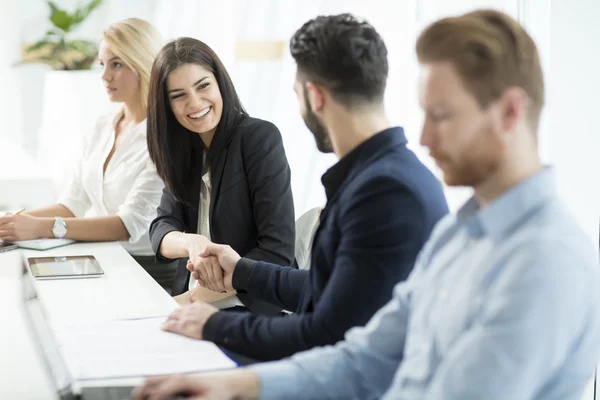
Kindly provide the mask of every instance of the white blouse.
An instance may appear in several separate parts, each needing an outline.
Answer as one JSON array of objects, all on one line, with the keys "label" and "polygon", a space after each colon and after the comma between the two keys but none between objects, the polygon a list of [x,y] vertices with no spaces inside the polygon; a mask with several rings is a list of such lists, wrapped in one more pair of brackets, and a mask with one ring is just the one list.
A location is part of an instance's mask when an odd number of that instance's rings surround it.
[{"label": "white blouse", "polygon": [[88,134],[84,137],[80,154],[81,158],[75,166],[68,188],[58,201],[78,217],[99,217],[117,215],[121,218],[130,236],[129,240],[121,243],[131,255],[148,256],[153,255],[149,235],[149,225],[156,216],[164,184],[158,175],[156,169],[149,156],[146,139],[146,120],[136,126],[122,131],[119,137],[120,142],[107,166],[105,174],[103,171],[104,164],[114,145],[116,125],[123,115],[121,110],[115,114],[99,118],[94,124]]},{"label": "white blouse", "polygon": [[[211,193],[211,187],[210,172],[206,171],[202,177],[199,205],[200,212],[198,213],[197,232],[200,235],[204,235],[209,241],[211,240],[209,220],[210,199]],[[194,289],[198,284],[197,280],[190,275],[188,286],[189,291],[190,290]]]}]

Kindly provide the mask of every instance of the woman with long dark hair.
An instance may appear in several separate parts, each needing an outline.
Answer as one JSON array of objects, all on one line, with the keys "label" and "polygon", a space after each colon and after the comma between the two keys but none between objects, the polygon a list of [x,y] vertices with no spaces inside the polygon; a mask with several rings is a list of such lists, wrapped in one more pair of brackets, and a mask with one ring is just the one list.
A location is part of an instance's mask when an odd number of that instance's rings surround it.
[{"label": "woman with long dark hair", "polygon": [[217,262],[211,258],[199,257],[208,242],[227,244],[248,258],[288,265],[294,262],[294,210],[290,182],[290,171],[279,130],[272,123],[250,117],[243,108],[229,75],[218,57],[211,48],[201,41],[190,38],[181,38],[164,45],[155,60],[151,75],[147,123],[147,138],[150,155],[165,186],[157,217],[150,226],[150,236],[157,258],[164,261],[179,259],[172,295],[182,304],[199,299],[226,308],[242,304],[256,312],[273,313],[279,311],[273,306],[255,301],[241,294],[212,292],[198,285],[186,267],[188,260],[192,264]]}]

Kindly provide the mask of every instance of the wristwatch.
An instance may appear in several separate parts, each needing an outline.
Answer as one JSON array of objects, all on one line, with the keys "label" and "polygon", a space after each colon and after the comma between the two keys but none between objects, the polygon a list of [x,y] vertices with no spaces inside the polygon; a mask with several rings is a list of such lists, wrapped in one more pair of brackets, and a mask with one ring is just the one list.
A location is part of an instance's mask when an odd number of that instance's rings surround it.
[{"label": "wristwatch", "polygon": [[55,221],[52,230],[52,232],[55,238],[62,238],[66,235],[67,231],[67,228],[66,223],[63,218],[59,217],[55,217]]}]

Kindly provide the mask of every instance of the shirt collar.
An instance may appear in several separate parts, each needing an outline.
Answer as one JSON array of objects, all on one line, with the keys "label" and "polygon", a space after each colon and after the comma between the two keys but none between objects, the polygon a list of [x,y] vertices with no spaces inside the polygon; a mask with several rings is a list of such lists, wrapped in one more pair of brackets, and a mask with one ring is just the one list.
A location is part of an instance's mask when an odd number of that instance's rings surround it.
[{"label": "shirt collar", "polygon": [[[112,118],[111,123],[111,125],[114,131],[116,128],[117,124],[123,116],[124,115],[124,111],[123,107],[120,107],[115,113]],[[146,124],[147,120],[145,119],[139,123],[139,124],[135,126],[133,130],[137,133],[135,134],[141,134],[146,135]]]},{"label": "shirt collar", "polygon": [[113,129],[116,129],[117,124],[124,114],[124,110],[123,107],[119,107],[119,108],[114,114],[112,118],[111,123]]},{"label": "shirt collar", "polygon": [[540,204],[556,194],[556,187],[553,168],[548,167],[537,173],[514,186],[486,207],[481,210],[474,196],[465,203],[457,213],[458,222],[464,224],[470,236],[479,237],[483,235],[487,235],[497,238],[501,238],[517,223],[522,220],[534,209]]},{"label": "shirt collar", "polygon": [[396,145],[404,145],[408,142],[401,127],[393,127],[382,131],[374,135],[359,145],[330,168],[326,172],[322,177],[321,180],[326,192],[327,200],[330,201],[336,194],[342,185],[355,169],[370,162],[372,157],[376,156],[388,150],[387,149]]}]

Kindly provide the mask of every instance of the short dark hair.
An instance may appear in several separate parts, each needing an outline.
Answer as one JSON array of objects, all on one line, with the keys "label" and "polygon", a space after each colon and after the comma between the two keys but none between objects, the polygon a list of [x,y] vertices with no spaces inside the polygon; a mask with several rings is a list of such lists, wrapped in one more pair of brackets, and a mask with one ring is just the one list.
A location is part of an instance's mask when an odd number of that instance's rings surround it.
[{"label": "short dark hair", "polygon": [[508,86],[518,86],[526,92],[532,102],[527,113],[532,129],[537,130],[544,101],[544,79],[539,55],[534,41],[524,28],[515,19],[500,11],[483,9],[456,16],[442,19],[431,24],[420,35],[417,41],[416,50],[419,61],[425,63],[448,61],[455,67],[464,85],[474,96],[482,108],[486,108],[501,96]]},{"label": "short dark hair", "polygon": [[[188,130],[177,121],[172,111],[167,94],[167,81],[170,74],[179,67],[185,64],[199,64],[213,73],[219,88],[223,103],[223,111],[205,160],[214,172],[217,156],[229,142],[241,118],[247,114],[243,107],[229,75],[219,58],[209,46],[196,39],[183,37],[167,43],[159,52],[153,64],[150,81],[147,117],[147,139],[149,154],[166,186],[178,200],[187,203],[192,196],[190,192],[190,179],[198,179],[191,176],[194,160],[203,155],[196,152],[194,144],[197,134]],[[192,204],[193,208],[199,206]]]},{"label": "short dark hair", "polygon": [[382,38],[368,22],[356,18],[349,13],[331,16],[320,16],[305,23],[293,36],[290,41],[290,51],[297,64],[298,72],[302,79],[314,82],[323,86],[330,91],[335,100],[347,107],[368,103],[383,102],[388,72],[387,49]]}]

